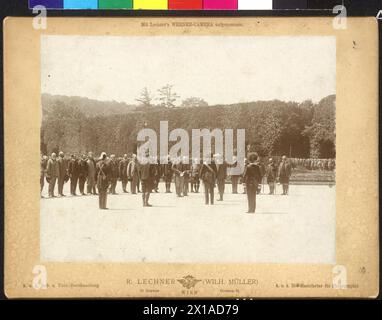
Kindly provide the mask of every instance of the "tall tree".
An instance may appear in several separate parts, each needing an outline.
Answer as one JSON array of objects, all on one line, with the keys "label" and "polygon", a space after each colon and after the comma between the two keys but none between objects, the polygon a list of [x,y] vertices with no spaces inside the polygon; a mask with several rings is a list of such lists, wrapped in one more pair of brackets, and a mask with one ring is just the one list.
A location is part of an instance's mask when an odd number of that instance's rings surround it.
[{"label": "tall tree", "polygon": [[158,90],[160,96],[159,97],[160,105],[164,107],[171,108],[175,107],[175,104],[176,100],[180,97],[174,92],[173,91],[173,85],[167,84],[167,85]]},{"label": "tall tree", "polygon": [[335,118],[335,95],[331,95],[322,99],[314,108],[313,117],[311,121],[311,125],[305,127],[307,128],[301,133],[309,138],[310,142],[310,156],[314,158],[330,158],[335,157],[336,132],[335,134],[336,127]]},{"label": "tall tree", "polygon": [[141,92],[140,96],[135,100],[138,101],[143,107],[147,108],[152,106],[152,102],[153,98],[151,94],[147,88],[146,86]]}]

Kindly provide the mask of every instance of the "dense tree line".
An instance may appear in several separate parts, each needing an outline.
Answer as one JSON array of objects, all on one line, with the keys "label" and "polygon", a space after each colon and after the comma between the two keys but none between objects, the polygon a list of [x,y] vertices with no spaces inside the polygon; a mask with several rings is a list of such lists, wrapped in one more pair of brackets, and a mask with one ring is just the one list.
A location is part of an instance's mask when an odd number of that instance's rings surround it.
[{"label": "dense tree line", "polygon": [[[201,99],[193,98],[181,107],[168,108],[164,106],[124,106],[119,115],[116,110],[118,103],[114,103],[112,110],[109,114],[97,112],[90,113],[88,108],[81,106],[81,98],[74,99],[50,96],[48,108],[43,102],[43,117],[41,137],[42,141],[42,152],[49,153],[53,151],[62,150],[69,153],[81,153],[91,150],[97,153],[103,151],[120,155],[129,152],[134,152],[136,148],[137,133],[146,126],[155,130],[159,133],[159,121],[169,121],[169,131],[175,128],[183,128],[191,133],[191,129],[212,129],[219,128],[246,129],[246,143],[263,156],[284,154],[304,158],[310,157],[321,158],[330,158],[335,157],[335,95],[325,97],[317,105],[308,100],[302,103],[278,101],[280,100],[209,106],[203,103],[197,103]],[[97,109],[101,110],[101,106],[106,110],[113,103],[96,101]],[[92,100],[86,99],[86,105],[92,105]],[[191,105],[195,100],[195,106]]]}]

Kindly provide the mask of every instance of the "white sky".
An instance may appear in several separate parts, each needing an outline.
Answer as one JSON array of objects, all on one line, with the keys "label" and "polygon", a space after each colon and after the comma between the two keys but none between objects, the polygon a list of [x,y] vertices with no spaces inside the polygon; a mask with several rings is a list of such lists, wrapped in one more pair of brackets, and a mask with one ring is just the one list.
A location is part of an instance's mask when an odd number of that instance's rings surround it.
[{"label": "white sky", "polygon": [[174,85],[174,89],[182,99],[193,96],[202,98],[212,105],[275,99],[300,102],[310,98],[315,102],[330,94],[335,94],[336,72],[336,46],[335,37],[326,36],[306,37],[208,36],[132,36],[126,37],[104,36],[41,36],[41,57],[42,93],[81,96],[101,100],[113,100],[134,104],[144,86],[156,95],[158,89],[168,83]]}]

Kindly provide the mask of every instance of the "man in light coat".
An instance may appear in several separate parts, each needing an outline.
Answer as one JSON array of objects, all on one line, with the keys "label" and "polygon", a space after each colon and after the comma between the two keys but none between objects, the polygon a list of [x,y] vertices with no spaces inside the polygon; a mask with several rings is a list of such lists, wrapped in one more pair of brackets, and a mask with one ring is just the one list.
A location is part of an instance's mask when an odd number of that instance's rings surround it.
[{"label": "man in light coat", "polygon": [[56,182],[59,176],[59,165],[56,159],[56,154],[52,153],[51,157],[48,161],[47,166],[46,178],[48,183],[49,183],[49,197],[55,197],[54,193],[54,189],[56,184]]}]

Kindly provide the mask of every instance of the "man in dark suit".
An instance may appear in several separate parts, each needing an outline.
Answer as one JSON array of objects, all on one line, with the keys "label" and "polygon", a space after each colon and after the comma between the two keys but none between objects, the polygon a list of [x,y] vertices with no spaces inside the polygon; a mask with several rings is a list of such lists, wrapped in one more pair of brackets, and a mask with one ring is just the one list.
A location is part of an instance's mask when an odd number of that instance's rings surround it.
[{"label": "man in dark suit", "polygon": [[191,187],[191,192],[199,193],[200,179],[200,175],[199,177],[201,167],[200,162],[198,158],[194,158],[191,165],[190,169]]},{"label": "man in dark suit", "polygon": [[71,195],[76,196],[76,191],[78,180],[79,173],[79,169],[78,162],[75,156],[75,155],[72,154],[68,166],[68,172],[70,179],[70,189]]},{"label": "man in dark suit", "polygon": [[173,173],[172,167],[172,163],[169,156],[168,157],[168,163],[163,165],[163,171],[165,183],[166,191],[166,193],[171,193],[171,185]]},{"label": "man in dark suit", "polygon": [[182,164],[183,180],[183,196],[188,196],[189,186],[190,168],[189,160],[188,157],[184,156],[182,160]]},{"label": "man in dark suit", "polygon": [[127,189],[128,177],[129,179],[127,169],[129,162],[127,154],[126,153],[123,157],[123,158],[119,163],[119,178],[121,179],[122,183],[122,188],[124,193],[128,193]]},{"label": "man in dark suit", "polygon": [[269,161],[269,163],[266,170],[266,175],[267,181],[269,188],[269,194],[272,195],[274,194],[275,188],[275,182],[277,178],[277,169],[275,164],[274,163],[272,158],[270,158]]},{"label": "man in dark suit", "polygon": [[[238,192],[238,188],[239,180],[241,176],[242,175],[235,174],[231,174],[232,192],[232,194],[237,194]],[[237,157],[234,156],[233,158],[233,162],[234,161],[232,165],[230,165],[231,168],[235,168],[240,165],[237,161]]]},{"label": "man in dark suit", "polygon": [[258,158],[257,163],[258,167],[259,165],[261,175],[261,179],[257,189],[257,194],[260,194],[261,193],[261,189],[263,184],[263,177],[264,177],[266,172],[266,168],[264,164],[260,161],[260,158]]},{"label": "man in dark suit", "polygon": [[259,165],[257,164],[258,157],[257,153],[249,153],[248,158],[248,163],[245,168],[243,175],[243,182],[245,183],[248,202],[248,209],[247,213],[255,213],[256,207],[256,197],[258,186],[262,178]]},{"label": "man in dark suit", "polygon": [[214,190],[217,172],[216,164],[215,163],[213,159],[209,165],[207,162],[208,161],[204,161],[200,171],[200,177],[203,182],[204,186],[205,196],[205,203],[206,205],[210,204],[213,205],[214,203]]},{"label": "man in dark suit", "polygon": [[219,197],[218,201],[223,201],[223,197],[225,189],[225,183],[227,175],[227,165],[223,160],[220,154],[215,154],[214,157],[217,171],[216,178],[219,193],[220,199]]},{"label": "man in dark suit", "polygon": [[117,194],[116,191],[116,187],[118,179],[119,174],[119,170],[117,161],[114,154],[113,153],[110,157],[109,163],[110,175],[110,186],[109,193],[113,194],[113,195]]},{"label": "man in dark suit", "polygon": [[96,173],[96,162],[93,155],[93,152],[89,152],[88,154],[87,165],[88,169],[87,182],[87,194],[92,194],[96,195],[97,194],[96,189],[96,178],[97,180]]},{"label": "man in dark suit", "polygon": [[287,195],[289,191],[289,181],[291,174],[291,166],[285,155],[282,158],[282,160],[279,166],[278,173],[278,177],[279,181],[282,185],[283,189],[283,195]]},{"label": "man in dark suit", "polygon": [[162,172],[159,160],[158,160],[156,164],[152,164],[153,168],[154,176],[153,186],[153,190],[157,193],[159,192],[159,184],[162,174]]},{"label": "man in dark suit", "polygon": [[97,188],[98,189],[99,201],[99,208],[102,210],[107,210],[107,191],[109,187],[110,181],[110,170],[107,159],[107,156],[105,152],[102,152],[100,157],[96,165]]},{"label": "man in dark suit", "polygon": [[[244,181],[243,183],[243,178],[244,170],[243,173],[241,177],[241,181],[243,184],[243,190],[242,194],[246,194],[247,193],[246,191],[246,187]],[[244,169],[249,163],[247,158],[246,158],[244,158]]]},{"label": "man in dark suit", "polygon": [[57,162],[59,167],[58,186],[58,194],[63,197],[64,196],[66,196],[63,193],[63,189],[67,172],[67,162],[65,158],[64,159],[64,154],[61,150],[61,152],[59,152],[59,158],[58,156]]},{"label": "man in dark suit", "polygon": [[86,180],[88,175],[88,168],[87,159],[85,154],[83,154],[81,159],[78,160],[78,180],[79,188],[81,195],[85,195],[84,189]]},{"label": "man in dark suit", "polygon": [[149,163],[149,161],[145,161],[145,162],[139,164],[139,175],[142,185],[142,194],[143,206],[145,207],[149,207],[153,206],[147,201],[149,201],[150,195],[154,185],[154,176],[155,172],[153,171],[155,170],[154,165]]},{"label": "man in dark suit", "polygon": [[127,170],[127,174],[130,181],[130,186],[132,195],[137,193],[137,187],[139,193],[139,165],[137,160],[137,156],[134,154],[133,153],[132,158],[128,165]]},{"label": "man in dark suit", "polygon": [[182,194],[184,190],[183,183],[184,185],[184,179],[183,166],[182,162],[180,158],[176,158],[178,159],[175,159],[172,165],[172,172],[174,173],[174,177],[175,183],[176,193],[178,197],[182,197],[183,196]]}]

